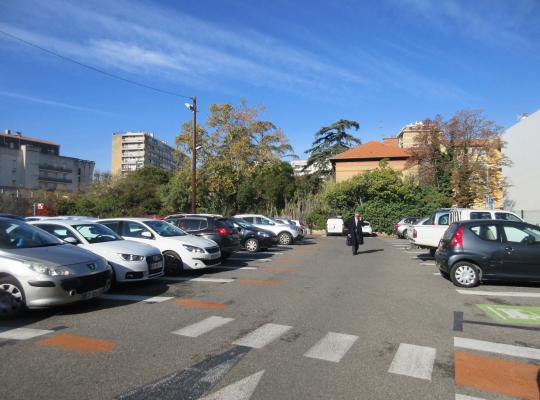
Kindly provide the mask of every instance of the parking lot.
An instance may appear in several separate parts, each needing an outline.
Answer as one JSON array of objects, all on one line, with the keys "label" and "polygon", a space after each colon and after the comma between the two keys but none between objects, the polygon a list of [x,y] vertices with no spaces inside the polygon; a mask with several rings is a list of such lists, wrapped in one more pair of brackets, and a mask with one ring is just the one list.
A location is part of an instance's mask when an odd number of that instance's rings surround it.
[{"label": "parking lot", "polygon": [[316,236],[297,245],[277,247],[262,253],[237,252],[221,266],[195,273],[118,286],[99,299],[60,308],[30,311],[19,317],[0,320],[0,340],[2,399],[250,399],[540,399],[540,287],[488,283],[473,289],[458,289],[439,274],[434,261],[424,250],[411,249],[407,241],[386,237],[367,238],[358,255],[352,257],[343,237]]}]

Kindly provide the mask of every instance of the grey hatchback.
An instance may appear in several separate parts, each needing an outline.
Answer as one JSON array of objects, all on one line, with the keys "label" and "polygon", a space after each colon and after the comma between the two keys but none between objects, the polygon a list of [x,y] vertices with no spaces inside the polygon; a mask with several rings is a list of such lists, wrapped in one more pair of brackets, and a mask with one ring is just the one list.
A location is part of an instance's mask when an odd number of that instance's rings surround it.
[{"label": "grey hatchback", "polygon": [[0,218],[0,289],[3,293],[0,297],[0,315],[13,314],[25,306],[29,308],[39,308],[70,303],[94,297],[109,289],[111,282],[112,271],[105,259],[91,252],[61,241],[54,236],[36,227],[19,220]]},{"label": "grey hatchback", "polygon": [[442,275],[449,277],[456,286],[465,287],[473,287],[485,280],[519,281],[524,282],[540,282],[540,228],[531,224],[501,220],[472,220],[452,224],[446,231],[435,254],[436,262]]}]

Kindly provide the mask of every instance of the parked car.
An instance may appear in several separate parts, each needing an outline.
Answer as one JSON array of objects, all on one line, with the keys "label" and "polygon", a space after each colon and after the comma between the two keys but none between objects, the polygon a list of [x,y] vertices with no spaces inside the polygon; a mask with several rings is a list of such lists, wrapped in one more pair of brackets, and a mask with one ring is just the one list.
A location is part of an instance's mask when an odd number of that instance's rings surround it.
[{"label": "parked car", "polygon": [[233,218],[232,220],[239,233],[241,245],[249,252],[256,252],[267,249],[278,244],[278,238],[276,234],[271,231],[258,228],[251,224],[239,218]]},{"label": "parked car", "polygon": [[295,225],[279,223],[272,219],[263,215],[251,214],[241,214],[239,215],[235,215],[234,218],[239,218],[259,228],[272,231],[277,235],[279,244],[284,245],[292,244],[296,241],[303,239],[303,236],[300,228]]},{"label": "parked car", "polygon": [[395,224],[394,231],[396,235],[400,238],[405,238],[407,237],[409,232],[410,226],[416,223],[420,218],[416,217],[404,217],[399,221]]},{"label": "parked car", "polygon": [[83,220],[44,220],[31,223],[64,241],[88,250],[105,258],[114,271],[113,279],[118,282],[148,280],[146,279],[162,276],[164,272],[163,257],[159,249],[148,244],[125,240],[110,229],[103,225]]},{"label": "parked car", "polygon": [[495,280],[531,282],[540,282],[540,228],[523,222],[515,222],[504,220],[471,220],[454,223],[446,230],[435,255],[437,264],[442,274],[449,277],[456,286],[465,287],[473,287],[486,280]]},{"label": "parked car", "polygon": [[406,234],[404,238],[410,240],[412,240],[414,225],[420,225],[429,224],[430,219],[429,215],[428,217],[424,217],[414,221],[414,222],[409,224],[406,229]]},{"label": "parked car", "polygon": [[234,252],[239,251],[241,247],[239,233],[235,228],[231,220],[218,215],[202,214],[178,214],[167,216],[164,220],[180,228],[187,233],[208,239],[217,243],[220,248],[222,261],[231,256]]},{"label": "parked car", "polygon": [[36,227],[19,220],[0,218],[0,291],[5,291],[8,295],[3,294],[0,309],[4,314],[12,314],[25,307],[32,308],[39,308],[65,304],[93,298],[108,290],[111,284],[112,270],[104,258],[84,249],[71,245]]},{"label": "parked car", "polygon": [[5,213],[0,213],[0,218],[5,218],[14,219],[18,220],[25,221],[25,218],[17,215]]},{"label": "parked car", "polygon": [[331,218],[327,219],[326,227],[326,231],[327,235],[343,235],[345,232],[345,227],[343,219],[340,217],[336,217],[338,218]]},{"label": "parked car", "polygon": [[371,225],[368,221],[363,221],[362,230],[364,236],[371,236],[373,235],[373,231]]},{"label": "parked car", "polygon": [[434,256],[436,250],[449,224],[460,221],[469,220],[485,220],[483,219],[504,220],[522,222],[522,219],[510,212],[501,210],[487,210],[465,209],[439,209],[432,216],[429,223],[422,225],[414,225],[412,241],[417,247],[429,249],[431,256]]},{"label": "parked car", "polygon": [[160,250],[164,258],[165,268],[165,274],[178,274],[185,270],[197,270],[221,264],[221,253],[218,245],[213,241],[188,234],[179,228],[165,221],[140,218],[112,218],[99,220],[96,222],[106,226],[125,239],[152,245]]},{"label": "parked car", "polygon": [[280,223],[289,224],[297,227],[300,229],[302,236],[306,237],[307,233],[307,230],[304,224],[298,220],[294,220],[286,217],[277,217],[273,219]]}]

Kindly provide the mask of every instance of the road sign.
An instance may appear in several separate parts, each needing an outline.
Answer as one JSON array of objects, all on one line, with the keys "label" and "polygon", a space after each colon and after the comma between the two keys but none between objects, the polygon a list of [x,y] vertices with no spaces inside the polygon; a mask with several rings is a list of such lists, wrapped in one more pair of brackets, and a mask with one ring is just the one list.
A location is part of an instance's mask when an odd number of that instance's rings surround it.
[{"label": "road sign", "polygon": [[485,304],[478,304],[477,306],[485,312],[490,317],[496,321],[507,324],[517,324],[540,325],[540,307],[521,306]]},{"label": "road sign", "polygon": [[489,209],[493,209],[494,205],[494,201],[493,197],[488,197],[487,204],[488,202],[488,207]]}]

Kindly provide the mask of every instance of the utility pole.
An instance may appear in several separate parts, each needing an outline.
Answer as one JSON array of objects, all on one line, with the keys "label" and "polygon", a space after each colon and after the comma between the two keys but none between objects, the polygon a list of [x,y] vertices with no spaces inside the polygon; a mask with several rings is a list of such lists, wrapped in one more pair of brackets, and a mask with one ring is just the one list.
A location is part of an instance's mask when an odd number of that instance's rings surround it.
[{"label": "utility pole", "polygon": [[192,150],[192,194],[191,209],[191,213],[196,214],[196,196],[197,192],[196,183],[196,163],[197,141],[197,120],[196,122],[197,111],[196,96],[193,96],[192,100],[193,124]]}]

